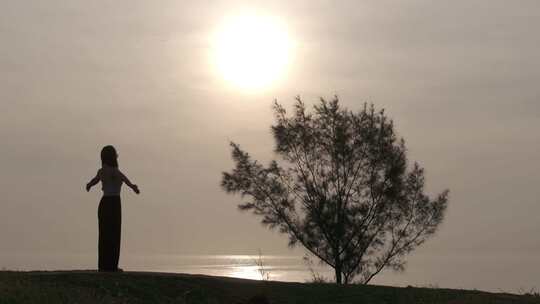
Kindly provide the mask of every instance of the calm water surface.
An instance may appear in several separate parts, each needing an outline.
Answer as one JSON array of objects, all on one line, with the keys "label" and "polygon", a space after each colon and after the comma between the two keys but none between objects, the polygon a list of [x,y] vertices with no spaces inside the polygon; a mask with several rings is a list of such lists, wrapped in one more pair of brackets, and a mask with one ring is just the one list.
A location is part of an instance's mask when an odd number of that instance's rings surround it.
[{"label": "calm water surface", "polygon": [[[427,255],[415,254],[409,257],[407,271],[403,273],[395,273],[391,271],[382,272],[373,280],[372,284],[398,286],[438,286],[447,288],[476,289],[498,292],[518,292],[522,290],[540,289],[540,259],[537,254],[525,252],[513,252],[511,253],[493,253],[472,255],[454,254]],[[257,264],[258,255],[176,255],[172,254],[152,255],[131,254],[124,251],[121,256],[120,267],[127,271],[145,271],[201,274],[261,280],[260,268]],[[97,269],[97,254],[78,254],[12,253],[0,252],[0,269],[11,270],[58,270]],[[270,280],[301,282],[312,281],[312,275],[308,265],[303,261],[302,256],[290,255],[266,255],[262,257],[264,268]],[[312,266],[315,272],[332,281],[334,276],[331,269],[316,264]],[[452,265],[450,268],[444,265]]]},{"label": "calm water surface", "polygon": [[[148,271],[182,273],[215,275],[259,280],[264,275],[268,275],[270,280],[303,282],[311,280],[313,275],[312,270],[318,274],[323,275],[329,279],[333,278],[332,272],[329,268],[317,264],[309,265],[300,256],[266,255],[261,256],[255,255],[122,255],[119,267],[129,271]],[[48,270],[95,269],[97,263],[95,255],[85,254],[59,255],[49,254],[0,254],[0,267],[11,270]]]}]

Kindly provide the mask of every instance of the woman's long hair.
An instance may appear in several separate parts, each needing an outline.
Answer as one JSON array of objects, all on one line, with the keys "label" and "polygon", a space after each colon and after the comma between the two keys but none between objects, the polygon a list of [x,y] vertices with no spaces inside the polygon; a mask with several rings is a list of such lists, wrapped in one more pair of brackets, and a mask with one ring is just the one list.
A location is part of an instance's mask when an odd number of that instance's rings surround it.
[{"label": "woman's long hair", "polygon": [[101,151],[101,156],[102,166],[106,165],[111,167],[118,168],[117,153],[115,148],[111,145],[106,145],[108,146],[103,147]]}]

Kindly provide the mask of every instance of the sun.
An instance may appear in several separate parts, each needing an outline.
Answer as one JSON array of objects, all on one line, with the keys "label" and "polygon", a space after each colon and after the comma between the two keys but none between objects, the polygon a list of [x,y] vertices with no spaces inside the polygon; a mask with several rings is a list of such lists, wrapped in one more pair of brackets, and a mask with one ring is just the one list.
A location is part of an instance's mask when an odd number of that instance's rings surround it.
[{"label": "sun", "polygon": [[282,76],[285,72],[290,60],[292,44],[284,25],[276,18],[251,14],[234,17],[226,21],[223,26],[219,28],[214,38],[213,55],[216,67],[224,78],[230,83],[237,87],[244,89],[259,89],[267,87]]}]

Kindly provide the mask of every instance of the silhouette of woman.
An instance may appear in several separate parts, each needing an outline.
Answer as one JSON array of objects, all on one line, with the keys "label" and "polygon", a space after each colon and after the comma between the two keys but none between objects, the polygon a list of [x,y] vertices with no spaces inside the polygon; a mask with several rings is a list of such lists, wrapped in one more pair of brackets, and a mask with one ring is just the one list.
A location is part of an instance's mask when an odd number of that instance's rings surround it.
[{"label": "silhouette of woman", "polygon": [[102,168],[98,170],[96,175],[86,186],[86,190],[88,191],[101,180],[103,194],[98,209],[99,234],[98,251],[98,271],[116,272],[122,270],[118,266],[120,251],[121,229],[121,206],[120,193],[123,182],[132,189],[135,193],[140,194],[137,185],[131,183],[127,177],[118,169],[118,154],[113,146],[107,145],[101,151]]}]

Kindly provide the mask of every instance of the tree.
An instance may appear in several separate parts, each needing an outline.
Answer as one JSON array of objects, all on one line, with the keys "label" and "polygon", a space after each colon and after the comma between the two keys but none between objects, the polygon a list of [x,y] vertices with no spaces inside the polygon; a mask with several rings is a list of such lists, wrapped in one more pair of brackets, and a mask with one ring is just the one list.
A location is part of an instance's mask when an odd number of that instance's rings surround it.
[{"label": "tree", "polygon": [[288,235],[290,247],[300,244],[312,254],[335,270],[336,284],[349,283],[356,277],[358,282],[366,284],[386,267],[402,272],[405,265],[404,257],[436,232],[437,228],[442,221],[447,204],[448,190],[444,191],[432,199],[424,193],[424,169],[416,162],[409,167],[404,140],[397,138],[392,121],[388,119],[383,110],[376,111],[373,105],[364,104],[363,109],[357,113],[341,108],[337,97],[330,101],[323,99],[313,107],[314,113],[307,113],[305,104],[297,96],[293,115],[288,117],[285,109],[276,101],[274,105],[275,123],[271,128],[275,141],[275,153],[281,158],[280,162],[274,160],[266,167],[254,160],[235,143],[231,141],[232,157],[236,167],[230,172],[223,172],[221,186],[228,193],[238,193],[249,200],[238,205],[240,210],[249,211],[263,219],[261,223]]}]

